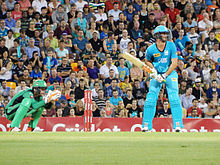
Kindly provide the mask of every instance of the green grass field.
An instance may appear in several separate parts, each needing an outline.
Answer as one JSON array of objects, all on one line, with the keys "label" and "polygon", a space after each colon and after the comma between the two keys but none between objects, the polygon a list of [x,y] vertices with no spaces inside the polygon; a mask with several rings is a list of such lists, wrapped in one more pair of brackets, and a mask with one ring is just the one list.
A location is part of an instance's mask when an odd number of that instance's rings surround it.
[{"label": "green grass field", "polygon": [[4,133],[0,132],[0,165],[31,165],[35,164],[40,165],[55,165],[59,164],[66,165],[68,164],[73,165],[125,165],[173,165],[220,165],[220,133],[139,133],[124,132],[110,133],[74,133],[58,132],[54,133],[50,132],[34,133],[27,133],[23,132],[15,133],[10,132]]}]

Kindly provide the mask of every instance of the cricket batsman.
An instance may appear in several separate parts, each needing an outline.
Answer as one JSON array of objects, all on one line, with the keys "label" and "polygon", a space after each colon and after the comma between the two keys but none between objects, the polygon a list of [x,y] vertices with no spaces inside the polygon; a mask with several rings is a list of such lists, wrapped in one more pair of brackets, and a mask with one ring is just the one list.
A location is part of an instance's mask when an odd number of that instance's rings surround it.
[{"label": "cricket batsman", "polygon": [[9,131],[15,132],[20,131],[19,126],[23,118],[27,117],[27,116],[31,115],[31,118],[28,127],[27,131],[33,131],[37,125],[42,113],[45,107],[46,108],[51,108],[55,100],[58,100],[62,94],[58,91],[51,91],[46,95],[45,93],[47,86],[46,82],[42,80],[36,80],[33,84],[32,88],[30,88],[26,90],[21,91],[15,95],[5,108],[5,112],[6,116],[7,119],[12,121],[10,125]]},{"label": "cricket batsman", "polygon": [[149,90],[144,106],[143,119],[142,132],[151,132],[152,128],[152,122],[155,114],[156,108],[156,104],[158,99],[158,95],[163,83],[165,83],[168,94],[169,103],[170,103],[173,120],[173,128],[176,132],[180,132],[183,127],[182,114],[182,110],[181,103],[179,98],[178,81],[178,76],[175,70],[177,66],[177,62],[178,60],[176,52],[176,45],[172,42],[168,41],[169,37],[169,30],[164,26],[160,26],[162,25],[156,27],[154,31],[154,36],[157,42],[147,48],[146,53],[147,55],[145,61],[147,65],[153,69],[153,71],[150,75],[153,79],[150,81]]}]

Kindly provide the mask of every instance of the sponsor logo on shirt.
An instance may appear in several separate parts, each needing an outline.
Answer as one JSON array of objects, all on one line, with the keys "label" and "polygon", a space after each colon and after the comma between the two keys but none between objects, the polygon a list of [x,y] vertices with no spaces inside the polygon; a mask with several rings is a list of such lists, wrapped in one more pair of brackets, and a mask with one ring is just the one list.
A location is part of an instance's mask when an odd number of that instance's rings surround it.
[{"label": "sponsor logo on shirt", "polygon": [[174,81],[177,81],[177,78],[173,78],[170,80]]},{"label": "sponsor logo on shirt", "polygon": [[158,54],[153,54],[154,57],[159,57],[160,55],[160,53],[156,53]]}]

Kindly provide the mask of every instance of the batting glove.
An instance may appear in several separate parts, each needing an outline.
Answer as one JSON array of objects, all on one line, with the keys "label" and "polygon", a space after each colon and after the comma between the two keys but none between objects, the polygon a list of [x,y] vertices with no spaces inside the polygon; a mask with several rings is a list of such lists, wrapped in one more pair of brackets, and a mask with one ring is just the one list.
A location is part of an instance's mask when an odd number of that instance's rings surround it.
[{"label": "batting glove", "polygon": [[155,79],[157,76],[157,70],[154,68],[151,70],[150,77]]},{"label": "batting glove", "polygon": [[55,101],[59,100],[59,99],[61,96],[61,92],[58,90],[51,91],[51,89],[45,97],[44,95],[44,98],[45,104],[51,102],[51,101]]}]

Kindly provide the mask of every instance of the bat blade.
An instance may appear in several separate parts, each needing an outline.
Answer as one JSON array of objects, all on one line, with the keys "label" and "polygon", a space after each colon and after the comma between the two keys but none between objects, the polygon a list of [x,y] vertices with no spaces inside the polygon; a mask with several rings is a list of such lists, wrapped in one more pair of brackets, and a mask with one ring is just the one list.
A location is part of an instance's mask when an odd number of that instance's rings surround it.
[{"label": "bat blade", "polygon": [[121,54],[123,58],[131,62],[138,67],[149,73],[153,72],[152,71],[150,67],[148,66],[143,62],[137,58],[128,53],[124,52],[126,53],[123,53]]}]

